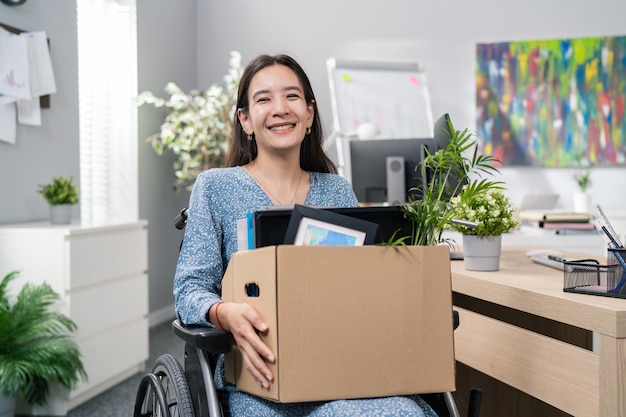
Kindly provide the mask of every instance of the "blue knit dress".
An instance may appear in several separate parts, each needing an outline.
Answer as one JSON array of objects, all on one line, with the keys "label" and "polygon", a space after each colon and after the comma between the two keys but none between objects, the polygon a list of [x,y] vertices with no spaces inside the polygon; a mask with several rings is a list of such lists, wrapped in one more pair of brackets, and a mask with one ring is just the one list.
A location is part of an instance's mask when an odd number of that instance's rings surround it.
[{"label": "blue knit dress", "polygon": [[[237,250],[237,221],[246,217],[247,213],[260,210],[273,204],[270,199],[252,177],[241,167],[211,169],[199,174],[191,194],[184,239],[178,261],[174,282],[175,307],[178,318],[185,324],[212,326],[206,319],[206,313],[212,305],[221,300],[221,280],[231,257]],[[381,398],[299,403],[277,403],[239,391],[225,380],[222,359],[216,368],[215,380],[226,414],[235,417],[242,416],[267,417],[290,416],[308,416],[313,417],[336,416],[421,416],[433,417],[437,415],[418,395]],[[310,187],[305,204],[312,206],[341,207],[354,207],[358,203],[350,184],[340,175],[310,172]]]}]

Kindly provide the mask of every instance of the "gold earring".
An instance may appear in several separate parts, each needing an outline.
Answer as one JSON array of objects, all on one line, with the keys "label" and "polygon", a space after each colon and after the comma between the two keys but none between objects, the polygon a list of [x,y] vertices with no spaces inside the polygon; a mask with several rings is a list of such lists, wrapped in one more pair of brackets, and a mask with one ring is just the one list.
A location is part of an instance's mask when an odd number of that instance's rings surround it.
[{"label": "gold earring", "polygon": [[306,132],[307,135],[311,133],[311,127],[307,127]]}]

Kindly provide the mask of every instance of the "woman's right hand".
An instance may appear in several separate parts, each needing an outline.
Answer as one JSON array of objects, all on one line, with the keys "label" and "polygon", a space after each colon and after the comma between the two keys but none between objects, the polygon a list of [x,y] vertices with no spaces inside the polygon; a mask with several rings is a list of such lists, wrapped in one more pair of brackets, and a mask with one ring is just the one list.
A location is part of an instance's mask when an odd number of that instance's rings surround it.
[{"label": "woman's right hand", "polygon": [[274,363],[275,358],[272,352],[260,338],[258,332],[262,333],[268,331],[268,325],[261,317],[252,306],[246,303],[236,303],[226,302],[219,305],[219,320],[216,316],[217,304],[211,307],[209,316],[211,323],[218,324],[226,331],[232,333],[242,355],[244,365],[247,370],[263,388],[268,389],[274,377],[266,363]]}]

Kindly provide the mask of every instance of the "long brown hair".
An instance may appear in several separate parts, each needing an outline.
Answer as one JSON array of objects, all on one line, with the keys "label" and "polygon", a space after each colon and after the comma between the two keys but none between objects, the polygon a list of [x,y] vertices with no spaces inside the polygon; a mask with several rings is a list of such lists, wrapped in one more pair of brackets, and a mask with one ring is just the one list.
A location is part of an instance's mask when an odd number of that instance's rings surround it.
[{"label": "long brown hair", "polygon": [[[337,173],[336,167],[322,149],[323,137],[322,126],[314,94],[308,77],[300,65],[290,56],[281,54],[272,56],[264,54],[258,56],[251,61],[244,70],[239,84],[237,100],[237,108],[247,114],[249,110],[248,92],[251,81],[254,75],[261,70],[272,65],[283,65],[291,69],[297,76],[304,89],[305,102],[313,106],[314,116],[310,133],[305,136],[300,149],[300,167],[304,170],[314,172]],[[226,165],[230,167],[248,164],[255,159],[258,151],[255,138],[249,140],[236,114],[234,116],[232,134],[226,158]]]}]

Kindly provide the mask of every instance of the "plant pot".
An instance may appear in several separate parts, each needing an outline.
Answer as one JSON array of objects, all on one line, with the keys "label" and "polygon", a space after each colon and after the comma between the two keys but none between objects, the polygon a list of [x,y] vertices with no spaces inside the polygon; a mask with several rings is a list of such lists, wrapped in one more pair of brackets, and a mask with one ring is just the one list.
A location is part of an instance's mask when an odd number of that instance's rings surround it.
[{"label": "plant pot", "polygon": [[495,236],[483,236],[463,235],[463,245],[464,267],[466,270],[485,271],[495,271],[499,270],[499,266],[501,251],[501,235]]},{"label": "plant pot", "polygon": [[15,397],[8,397],[3,395],[0,391],[0,417],[12,417],[15,415],[16,401]]},{"label": "plant pot", "polygon": [[573,199],[574,211],[578,213],[589,213],[591,209],[591,195],[586,192],[577,192],[573,194]]},{"label": "plant pot", "polygon": [[72,204],[61,204],[57,205],[50,205],[50,220],[52,224],[70,224],[71,222],[72,208]]}]

